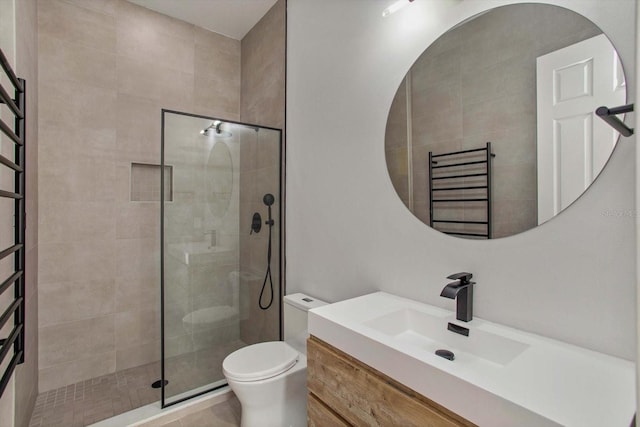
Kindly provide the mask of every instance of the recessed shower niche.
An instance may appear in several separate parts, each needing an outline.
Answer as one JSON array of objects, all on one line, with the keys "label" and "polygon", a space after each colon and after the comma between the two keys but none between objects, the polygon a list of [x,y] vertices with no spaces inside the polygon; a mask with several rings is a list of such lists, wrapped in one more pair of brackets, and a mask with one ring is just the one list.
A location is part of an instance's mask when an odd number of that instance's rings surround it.
[{"label": "recessed shower niche", "polygon": [[160,165],[139,163],[131,163],[131,174],[130,201],[152,201],[157,202],[161,200],[160,193],[162,185],[165,193],[164,200],[169,201],[173,201],[173,172],[171,166],[165,166],[165,171],[163,175],[164,185],[160,181],[161,174]]},{"label": "recessed shower niche", "polygon": [[[222,369],[222,360],[236,349],[258,342],[280,339],[280,311],[281,277],[280,266],[281,236],[280,232],[281,130],[173,111],[163,110],[162,165],[172,165],[161,169],[165,175],[157,180],[165,187],[168,181],[166,174],[171,172],[173,196],[171,201],[165,188],[161,206],[162,278],[162,379],[168,381],[162,388],[162,405],[166,406],[226,384]],[[251,221],[256,211],[266,221],[270,210],[273,227],[264,224],[260,233],[251,233]],[[267,207],[262,199],[266,193],[273,194],[276,202]],[[261,296],[266,303],[273,294],[275,302],[264,310],[267,304],[259,304]]]}]

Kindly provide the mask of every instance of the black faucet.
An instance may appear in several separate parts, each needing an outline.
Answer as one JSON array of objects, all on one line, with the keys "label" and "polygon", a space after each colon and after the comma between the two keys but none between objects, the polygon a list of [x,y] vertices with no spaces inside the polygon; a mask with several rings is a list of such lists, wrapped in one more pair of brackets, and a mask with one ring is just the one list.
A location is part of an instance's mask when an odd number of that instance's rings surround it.
[{"label": "black faucet", "polygon": [[461,321],[468,322],[472,320],[473,310],[473,285],[476,283],[469,280],[474,276],[471,273],[461,272],[446,277],[455,281],[450,283],[445,286],[440,295],[450,299],[457,299],[456,304],[456,319]]}]

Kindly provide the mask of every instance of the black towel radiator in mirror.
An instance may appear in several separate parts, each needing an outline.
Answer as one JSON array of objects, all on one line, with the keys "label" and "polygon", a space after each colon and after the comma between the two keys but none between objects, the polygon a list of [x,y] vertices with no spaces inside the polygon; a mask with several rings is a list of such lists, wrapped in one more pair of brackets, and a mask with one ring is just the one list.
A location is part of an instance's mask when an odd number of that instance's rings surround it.
[{"label": "black towel radiator in mirror", "polygon": [[[429,153],[428,163],[429,204],[429,223],[431,227],[446,234],[488,239],[492,239],[492,206],[491,175],[493,154],[491,148],[491,143],[487,142],[484,148],[473,149],[437,154]],[[434,218],[435,206],[442,204],[460,204],[460,209],[464,209],[465,203],[470,202],[483,202],[486,210],[485,220],[466,220],[463,213],[462,219],[444,218]],[[463,229],[459,230],[442,228],[442,226],[452,225],[484,228],[480,231]],[[470,196],[466,196],[469,190],[482,192],[479,196],[474,193]],[[466,185],[465,181],[469,179],[474,180],[472,184]]]},{"label": "black towel radiator in mirror", "polygon": [[[14,191],[0,188],[0,198],[14,199],[14,213],[13,218],[4,218],[5,221],[11,221],[14,228],[14,242],[10,247],[0,250],[0,261],[13,256],[13,272],[0,283],[0,296],[13,287],[14,295],[0,316],[0,331],[6,330],[5,326],[13,318],[13,327],[6,337],[0,337],[0,365],[5,366],[5,371],[0,373],[0,395],[1,397],[17,365],[24,362],[25,328],[25,192],[25,80],[17,78],[4,53],[0,49],[0,64],[14,91],[14,99],[10,96],[8,91],[0,84],[0,103],[8,107],[3,110],[9,112],[13,119],[13,127],[0,118],[0,132],[14,143],[14,156],[13,160],[0,154],[0,166],[9,168],[14,175]],[[7,356],[13,350],[10,362],[4,363]]]}]

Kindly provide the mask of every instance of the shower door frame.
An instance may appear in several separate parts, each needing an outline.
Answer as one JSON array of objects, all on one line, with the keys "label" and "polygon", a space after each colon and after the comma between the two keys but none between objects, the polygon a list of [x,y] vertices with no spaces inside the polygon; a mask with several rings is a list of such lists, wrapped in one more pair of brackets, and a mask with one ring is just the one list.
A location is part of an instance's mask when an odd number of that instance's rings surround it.
[{"label": "shower door frame", "polygon": [[275,131],[279,132],[278,175],[278,233],[279,253],[277,290],[278,312],[278,339],[283,340],[283,309],[282,305],[283,285],[283,269],[284,261],[283,242],[284,229],[282,220],[284,209],[284,203],[283,198],[285,181],[284,176],[285,172],[283,138],[283,129],[202,115],[163,108],[161,112],[161,148],[160,171],[160,252],[161,265],[160,272],[160,311],[161,317],[160,321],[161,343],[161,377],[160,381],[161,389],[161,405],[162,409],[228,386],[226,383],[206,389],[168,403],[166,402],[165,387],[165,317],[164,313],[165,303],[164,297],[165,283],[164,217],[165,209],[165,113],[174,114],[213,121],[217,120],[227,123]]}]

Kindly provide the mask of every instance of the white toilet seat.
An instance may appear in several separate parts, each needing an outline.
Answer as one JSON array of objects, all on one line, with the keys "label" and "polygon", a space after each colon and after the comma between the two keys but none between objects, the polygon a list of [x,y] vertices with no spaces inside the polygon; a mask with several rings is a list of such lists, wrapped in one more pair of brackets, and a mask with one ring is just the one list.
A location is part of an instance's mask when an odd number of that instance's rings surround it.
[{"label": "white toilet seat", "polygon": [[223,362],[223,370],[226,377],[230,380],[242,382],[258,381],[276,376],[292,368],[297,362],[299,357],[299,353],[286,343],[281,341],[274,341],[255,344],[239,349],[226,357]]}]

